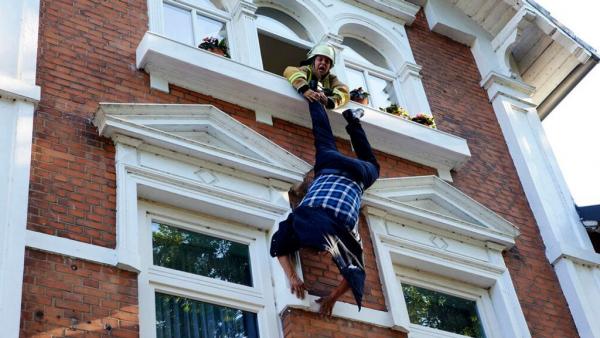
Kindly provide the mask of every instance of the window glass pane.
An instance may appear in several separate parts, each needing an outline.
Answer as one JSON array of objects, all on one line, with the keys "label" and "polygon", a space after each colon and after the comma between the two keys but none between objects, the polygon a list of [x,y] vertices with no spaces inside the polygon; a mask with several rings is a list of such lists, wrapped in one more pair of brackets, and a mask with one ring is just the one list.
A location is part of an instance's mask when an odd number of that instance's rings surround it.
[{"label": "window glass pane", "polygon": [[163,7],[164,9],[164,25],[165,35],[168,37],[186,44],[194,44],[191,16],[191,11],[174,6],[165,3]]},{"label": "window glass pane", "polygon": [[368,87],[366,85],[364,74],[363,72],[352,68],[347,67],[346,72],[348,80],[348,84],[347,84],[350,90],[359,89],[357,88],[362,87],[364,91],[369,91]]},{"label": "window glass pane", "polygon": [[176,228],[164,224],[152,223],[153,263],[159,266],[170,268],[243,285],[252,286],[252,280],[250,266],[249,250],[247,245],[203,234]]},{"label": "window glass pane", "polygon": [[411,323],[446,331],[471,337],[485,338],[485,334],[483,330],[477,309],[476,302],[447,294],[403,283],[402,287]]},{"label": "window glass pane", "polygon": [[307,30],[296,20],[287,14],[275,9],[267,7],[261,7],[256,10],[257,18],[257,26],[261,29],[272,33],[278,35],[294,39],[295,38],[299,38],[303,40],[310,41],[310,39]]},{"label": "window glass pane", "polygon": [[229,338],[258,337],[257,320],[257,315],[254,313],[175,296],[160,293],[156,293],[155,297],[157,338]]},{"label": "window glass pane", "polygon": [[384,68],[389,69],[389,65],[381,53],[380,53],[374,48],[360,40],[353,38],[349,37],[345,37],[342,44],[347,47],[344,49],[344,53],[347,57],[356,61],[360,63],[365,63],[375,65]]},{"label": "window glass pane", "polygon": [[390,94],[393,90],[392,84],[388,81],[378,77],[373,76],[369,76],[368,79],[369,87],[368,85],[370,96],[370,101],[374,107],[380,107],[385,108],[392,104],[390,98]]},{"label": "window glass pane", "polygon": [[226,29],[224,23],[201,15],[197,15],[199,28],[200,40],[208,37],[212,37],[217,38],[220,40],[226,38]]}]

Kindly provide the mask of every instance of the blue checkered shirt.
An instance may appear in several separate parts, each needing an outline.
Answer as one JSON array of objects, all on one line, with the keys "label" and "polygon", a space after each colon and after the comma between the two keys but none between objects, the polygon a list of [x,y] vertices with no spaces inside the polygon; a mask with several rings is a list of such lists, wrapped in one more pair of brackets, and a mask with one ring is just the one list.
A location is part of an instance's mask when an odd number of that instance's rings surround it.
[{"label": "blue checkered shirt", "polygon": [[352,228],[357,224],[361,202],[362,190],[356,182],[346,177],[333,174],[326,174],[317,177],[310,186],[308,192],[298,206],[320,207],[333,210],[335,217],[343,221],[346,226]]}]

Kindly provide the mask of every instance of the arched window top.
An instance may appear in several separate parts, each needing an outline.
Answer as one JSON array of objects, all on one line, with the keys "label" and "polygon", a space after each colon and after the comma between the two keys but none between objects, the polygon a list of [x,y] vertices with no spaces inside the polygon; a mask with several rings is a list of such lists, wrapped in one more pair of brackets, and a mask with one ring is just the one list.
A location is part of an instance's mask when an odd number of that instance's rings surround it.
[{"label": "arched window top", "polygon": [[274,8],[268,7],[261,7],[256,10],[257,20],[257,26],[262,30],[294,41],[299,40],[310,42],[312,41],[305,27],[299,22],[288,14]]},{"label": "arched window top", "polygon": [[350,37],[344,37],[342,44],[345,46],[344,50],[344,54],[346,58],[353,61],[357,63],[368,65],[380,67],[385,69],[389,69],[390,67],[384,56],[373,47],[370,45],[358,39]]}]

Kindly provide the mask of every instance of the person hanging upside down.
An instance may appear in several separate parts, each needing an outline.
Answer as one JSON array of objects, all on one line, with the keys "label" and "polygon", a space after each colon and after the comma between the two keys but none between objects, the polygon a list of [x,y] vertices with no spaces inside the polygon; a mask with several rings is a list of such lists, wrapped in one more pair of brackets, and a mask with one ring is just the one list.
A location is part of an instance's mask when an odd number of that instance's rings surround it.
[{"label": "person hanging upside down", "polygon": [[[315,177],[303,199],[287,218],[279,224],[278,231],[273,235],[270,250],[271,256],[277,257],[290,283],[291,292],[301,299],[304,299],[306,289],[303,282],[296,274],[289,256],[304,247],[330,253],[343,278],[342,282],[328,295],[317,300],[320,305],[320,314],[330,316],[335,302],[350,288],[360,311],[365,281],[365,271],[362,247],[357,227],[363,192],[374,183],[379,176],[379,166],[360,122],[363,113],[362,109],[348,109],[343,112],[343,117],[348,123],[346,128],[357,158],[348,157],[340,153],[336,146],[330,123],[323,105],[334,100],[330,97],[323,97],[323,93],[314,87],[307,89],[315,93],[314,97],[305,96],[309,102],[309,109],[313,127],[313,132],[316,152],[314,169]],[[333,59],[329,59],[327,72],[331,66]]]}]

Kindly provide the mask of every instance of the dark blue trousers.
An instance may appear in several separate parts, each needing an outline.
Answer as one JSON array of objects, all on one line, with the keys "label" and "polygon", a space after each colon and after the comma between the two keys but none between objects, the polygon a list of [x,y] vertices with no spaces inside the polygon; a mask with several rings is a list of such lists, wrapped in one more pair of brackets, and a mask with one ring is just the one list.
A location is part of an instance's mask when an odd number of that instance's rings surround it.
[{"label": "dark blue trousers", "polygon": [[[291,254],[303,246],[320,250],[328,250],[341,273],[348,282],[360,310],[364,290],[365,274],[362,245],[356,229],[349,229],[345,221],[338,219],[332,210],[323,208],[300,206],[291,213],[286,220],[280,222],[278,231],[272,237],[270,253],[273,257]],[[337,170],[362,185],[365,189],[372,185],[379,176],[379,167],[362,127],[358,121],[351,122],[347,125],[346,130],[350,136],[353,147],[358,158],[353,158],[343,155],[338,151],[326,111],[319,102],[309,103],[316,149],[315,170],[315,175],[324,170]]]},{"label": "dark blue trousers", "polygon": [[352,179],[363,185],[365,189],[372,185],[379,176],[379,165],[373,153],[372,149],[364,131],[358,121],[349,123],[345,128],[350,137],[353,148],[358,158],[354,158],[346,156],[340,153],[337,148],[330,123],[325,110],[321,103],[317,102],[311,102],[309,106],[313,128],[313,132],[316,152],[315,165],[315,175],[318,175],[321,170],[326,169],[335,169],[349,173]]}]

